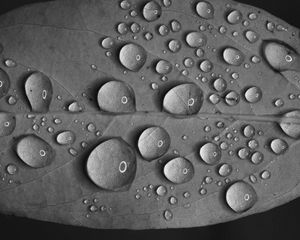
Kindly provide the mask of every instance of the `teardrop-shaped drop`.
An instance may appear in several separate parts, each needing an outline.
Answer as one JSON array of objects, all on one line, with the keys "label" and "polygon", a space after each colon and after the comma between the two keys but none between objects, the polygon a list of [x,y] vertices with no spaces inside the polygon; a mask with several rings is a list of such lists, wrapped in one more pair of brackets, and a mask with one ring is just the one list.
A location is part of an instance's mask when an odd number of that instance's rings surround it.
[{"label": "teardrop-shaped drop", "polygon": [[163,169],[164,175],[167,179],[173,183],[178,184],[180,184],[188,182],[193,178],[194,174],[194,169],[193,165],[190,161],[185,158],[181,157],[177,157],[167,162]]},{"label": "teardrop-shaped drop", "polygon": [[236,24],[240,23],[242,20],[242,13],[238,10],[233,10],[227,15],[227,19],[228,23],[233,24],[233,25]]},{"label": "teardrop-shaped drop", "polygon": [[223,54],[223,58],[225,62],[231,65],[238,66],[240,66],[243,62],[245,58],[244,54],[239,50],[235,48],[231,47],[228,47],[224,49]]},{"label": "teardrop-shaped drop", "polygon": [[161,127],[150,127],[143,131],[138,140],[138,148],[143,158],[147,160],[152,160],[160,157],[164,155],[168,150],[170,146],[170,137],[166,130]]},{"label": "teardrop-shaped drop", "polygon": [[253,187],[249,184],[243,181],[239,181],[234,183],[227,189],[226,194],[226,201],[229,207],[234,211],[238,213],[241,213],[246,211],[253,207],[254,205],[257,201],[257,196],[256,192]]},{"label": "teardrop-shaped drop", "polygon": [[300,137],[300,111],[298,110],[294,110],[296,111],[287,112],[289,113],[284,114],[279,124],[284,133],[291,137],[295,139],[299,139]]},{"label": "teardrop-shaped drop", "polygon": [[9,136],[14,130],[16,126],[16,118],[14,114],[10,113],[0,112],[0,137],[7,136]]},{"label": "teardrop-shaped drop", "polygon": [[64,131],[59,133],[56,137],[56,142],[61,145],[64,145],[73,144],[76,138],[74,132],[67,130],[69,131]]},{"label": "teardrop-shaped drop", "polygon": [[17,144],[16,148],[16,152],[20,159],[29,166],[35,168],[40,168],[45,167],[51,164],[55,157],[55,150],[45,141],[39,137],[35,135],[28,135],[26,136],[21,138]]},{"label": "teardrop-shaped drop", "polygon": [[4,70],[0,68],[0,99],[8,93],[10,86],[10,79],[8,75]]},{"label": "teardrop-shaped drop", "polygon": [[186,42],[188,45],[189,46],[193,48],[203,47],[207,42],[207,36],[200,32],[191,32],[186,35]]},{"label": "teardrop-shaped drop", "polygon": [[214,8],[211,3],[210,3],[206,1],[201,1],[197,3],[196,7],[196,11],[199,16],[205,19],[212,19],[214,16]]},{"label": "teardrop-shaped drop", "polygon": [[119,59],[122,65],[127,69],[131,71],[137,72],[138,71],[142,68],[145,63],[147,58],[147,54],[144,48],[139,45],[132,43],[128,43],[122,47],[119,53]]},{"label": "teardrop-shaped drop", "polygon": [[33,112],[43,113],[48,112],[49,108],[52,98],[53,91],[52,84],[50,80],[47,76],[40,72],[35,72],[30,75],[27,79],[25,83],[25,89],[26,95],[30,103]]},{"label": "teardrop-shaped drop", "polygon": [[221,157],[221,151],[219,147],[214,143],[209,142],[207,143],[206,143],[202,146],[201,147],[199,153],[200,158],[207,164],[212,165],[213,165],[220,161]]},{"label": "teardrop-shaped drop", "polygon": [[98,104],[101,110],[114,113],[123,113],[134,112],[135,110],[135,95],[132,88],[127,84],[123,82],[119,81],[110,81],[106,83],[99,89],[97,98],[98,100]]},{"label": "teardrop-shaped drop", "polygon": [[163,109],[172,114],[183,115],[190,115],[197,114],[200,110],[201,107],[203,103],[203,93],[201,89],[196,85],[191,83],[186,83],[188,84],[182,84],[175,87],[168,91],[164,98],[163,103]]},{"label": "teardrop-shaped drop", "polygon": [[146,20],[150,22],[157,20],[161,15],[162,14],[162,10],[160,5],[155,1],[149,1],[148,4],[147,2],[143,8],[143,15]]},{"label": "teardrop-shaped drop", "polygon": [[292,70],[299,71],[300,67],[300,60],[299,56],[292,48],[278,42],[274,42],[270,41],[263,44],[263,53],[266,60],[272,68],[278,71]]},{"label": "teardrop-shaped drop", "polygon": [[116,191],[123,187],[127,186],[131,184],[135,176],[136,170],[136,157],[134,151],[130,145],[120,138],[112,138],[98,145],[90,154],[87,161],[86,166],[87,173],[90,179],[99,187],[109,190]]}]

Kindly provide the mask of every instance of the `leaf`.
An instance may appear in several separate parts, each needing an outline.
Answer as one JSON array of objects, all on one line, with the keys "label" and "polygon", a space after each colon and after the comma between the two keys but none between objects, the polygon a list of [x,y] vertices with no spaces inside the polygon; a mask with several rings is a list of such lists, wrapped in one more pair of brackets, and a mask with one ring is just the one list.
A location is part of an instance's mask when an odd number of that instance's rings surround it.
[{"label": "leaf", "polygon": [[1,125],[0,130],[1,158],[0,209],[1,213],[66,224],[98,228],[126,228],[130,229],[169,228],[201,226],[228,221],[271,209],[298,197],[299,193],[299,91],[300,67],[298,30],[264,11],[250,6],[230,1],[211,0],[207,1],[145,1],[63,0],[27,6],[3,15],[0,19],[1,66],[0,93]]}]

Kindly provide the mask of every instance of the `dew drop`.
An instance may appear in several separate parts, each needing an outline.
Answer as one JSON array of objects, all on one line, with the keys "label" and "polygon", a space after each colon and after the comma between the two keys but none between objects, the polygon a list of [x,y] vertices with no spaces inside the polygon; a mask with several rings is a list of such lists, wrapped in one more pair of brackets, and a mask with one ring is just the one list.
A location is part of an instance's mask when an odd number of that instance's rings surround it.
[{"label": "dew drop", "polygon": [[169,62],[165,60],[159,60],[156,65],[155,69],[158,74],[164,75],[169,74],[172,70],[172,64]]},{"label": "dew drop", "polygon": [[250,152],[248,148],[242,147],[244,148],[240,148],[237,153],[238,157],[243,160],[248,158],[250,154]]},{"label": "dew drop", "polygon": [[68,111],[74,113],[81,112],[83,109],[82,108],[77,101],[75,101],[71,103],[68,105]]},{"label": "dew drop", "polygon": [[213,66],[212,62],[206,59],[207,60],[203,60],[200,64],[199,67],[202,72],[207,73],[211,71],[213,67]]},{"label": "dew drop", "polygon": [[117,32],[122,35],[123,35],[127,34],[129,29],[128,28],[127,24],[123,22],[121,24],[120,22],[117,26]]},{"label": "dew drop", "polygon": [[238,10],[232,10],[227,16],[227,22],[231,24],[237,24],[241,22],[242,20],[242,13]]},{"label": "dew drop", "polygon": [[0,99],[8,93],[10,86],[10,79],[8,75],[4,70],[0,68]]},{"label": "dew drop", "polygon": [[197,32],[191,32],[186,35],[186,43],[187,43],[189,47],[196,48],[205,46],[207,42],[207,37],[203,33]]},{"label": "dew drop", "polygon": [[169,203],[172,205],[178,204],[177,203],[178,201],[176,197],[175,196],[171,196],[169,199]]},{"label": "dew drop", "polygon": [[170,40],[168,44],[168,48],[171,52],[175,53],[179,51],[181,48],[181,42],[179,40],[173,39],[171,40]]},{"label": "dew drop", "polygon": [[244,132],[242,132],[245,137],[249,138],[254,136],[255,132],[255,128],[251,125],[247,124],[249,125],[244,126],[243,131]]},{"label": "dew drop", "polygon": [[64,132],[60,132],[56,137],[56,142],[61,145],[69,145],[74,143],[76,138],[74,132],[70,131],[62,131]]},{"label": "dew drop", "polygon": [[165,186],[161,185],[157,187],[156,190],[156,194],[159,196],[165,196],[167,193],[167,188]]},{"label": "dew drop", "polygon": [[284,133],[291,137],[295,139],[299,139],[300,137],[300,130],[299,125],[300,115],[300,111],[298,110],[294,110],[296,111],[287,112],[289,113],[284,114],[279,124]]},{"label": "dew drop", "polygon": [[17,66],[17,64],[14,60],[10,59],[6,59],[4,62],[5,66],[9,68],[12,68]]},{"label": "dew drop", "polygon": [[180,22],[176,20],[172,20],[170,23],[170,27],[172,32],[179,32],[181,30],[181,26]]},{"label": "dew drop", "polygon": [[210,3],[206,1],[201,1],[197,3],[196,7],[196,11],[198,15],[202,18],[207,19],[212,19],[214,16],[214,8],[211,3]]},{"label": "dew drop", "polygon": [[171,143],[170,137],[166,130],[161,127],[152,127],[145,129],[140,136],[138,140],[138,148],[140,153],[144,159],[148,160],[152,160],[160,157],[164,155],[168,150],[170,146],[170,141]]},{"label": "dew drop", "polygon": [[255,32],[251,30],[248,30],[245,32],[245,36],[247,40],[251,43],[255,43],[259,38],[259,37],[258,33]]},{"label": "dew drop", "polygon": [[146,52],[143,47],[142,47],[139,45],[131,43],[128,43],[122,47],[119,53],[119,59],[121,63],[126,69],[136,72],[140,70],[142,68],[146,61],[147,56]]},{"label": "dew drop", "polygon": [[255,86],[251,87],[249,87],[245,92],[244,96],[246,100],[250,103],[256,103],[260,101],[262,97],[262,92],[260,88]]},{"label": "dew drop", "polygon": [[225,102],[230,106],[234,106],[238,104],[240,100],[240,97],[238,93],[234,91],[231,91],[227,93],[225,97]]},{"label": "dew drop", "polygon": [[226,81],[222,78],[218,78],[214,80],[213,84],[213,88],[218,92],[222,92],[226,90],[227,86],[227,85]]},{"label": "dew drop", "polygon": [[9,136],[15,130],[16,124],[16,118],[14,114],[10,113],[0,112],[0,137]]},{"label": "dew drop", "polygon": [[287,142],[281,139],[277,138],[278,139],[273,139],[270,144],[270,147],[274,154],[275,153],[277,155],[283,154],[288,148],[288,146]]},{"label": "dew drop", "polygon": [[269,171],[265,170],[263,172],[262,171],[260,175],[261,179],[265,180],[270,178],[271,177],[271,173]]},{"label": "dew drop", "polygon": [[147,2],[143,8],[143,16],[147,21],[151,22],[156,20],[161,16],[162,12],[162,10],[159,4],[155,1],[149,1],[148,4]]},{"label": "dew drop", "polygon": [[101,46],[105,49],[109,49],[113,47],[114,46],[114,42],[113,38],[109,37],[107,37],[103,39],[101,43]]},{"label": "dew drop", "polygon": [[220,161],[221,157],[221,151],[219,147],[214,143],[209,142],[200,147],[199,154],[200,158],[207,164],[209,165],[213,165]]},{"label": "dew drop", "polygon": [[13,175],[16,174],[17,170],[18,172],[18,167],[14,164],[8,164],[6,167],[6,171],[9,175]]},{"label": "dew drop", "polygon": [[225,163],[221,165],[218,170],[219,175],[223,177],[226,177],[230,175],[232,171],[232,166],[228,164]]},{"label": "dew drop", "polygon": [[158,27],[158,32],[160,36],[167,36],[169,34],[170,30],[169,29],[166,25],[163,24]]},{"label": "dew drop", "polygon": [[55,152],[53,148],[46,142],[42,139],[34,135],[29,135],[22,137],[17,144],[16,148],[16,152],[20,159],[29,166],[35,168],[41,168],[50,165],[53,160],[54,160],[55,156]]},{"label": "dew drop", "polygon": [[166,221],[169,221],[173,219],[173,212],[172,214],[171,210],[167,209],[163,212],[163,215]]},{"label": "dew drop", "polygon": [[235,48],[231,47],[228,47],[224,49],[223,54],[223,58],[225,62],[231,65],[238,66],[240,66],[243,62],[245,58],[243,53],[239,50]]},{"label": "dew drop", "polygon": [[250,159],[252,163],[256,165],[260,164],[263,160],[264,159],[264,155],[260,152],[257,151],[255,152],[251,155],[251,159]]}]

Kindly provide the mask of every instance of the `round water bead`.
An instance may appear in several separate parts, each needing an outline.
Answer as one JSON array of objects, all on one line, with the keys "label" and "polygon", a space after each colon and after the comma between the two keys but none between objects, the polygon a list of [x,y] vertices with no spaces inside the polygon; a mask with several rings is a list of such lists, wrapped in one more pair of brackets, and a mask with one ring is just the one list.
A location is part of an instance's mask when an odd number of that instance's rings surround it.
[{"label": "round water bead", "polygon": [[203,103],[203,94],[201,89],[196,85],[191,83],[186,83],[188,84],[182,84],[175,87],[174,87],[168,91],[164,97],[163,104],[163,106],[164,110],[172,114],[181,115],[192,115],[198,113]]},{"label": "round water bead", "polygon": [[117,26],[117,32],[122,35],[123,35],[127,34],[129,29],[128,28],[127,24],[123,22],[121,24],[120,22]]},{"label": "round water bead", "polygon": [[250,159],[252,163],[257,165],[258,164],[259,164],[263,161],[264,157],[264,155],[260,152],[257,151],[255,152],[251,155],[251,159]]},{"label": "round water bead", "polygon": [[245,38],[251,43],[255,43],[259,38],[258,32],[257,34],[256,32],[251,30],[247,30],[245,33]]},{"label": "round water bead", "polygon": [[223,177],[226,177],[230,175],[232,171],[232,166],[229,164],[223,163],[225,164],[220,165],[218,170],[218,174]]},{"label": "round water bead", "polygon": [[133,89],[127,84],[123,82],[119,81],[110,81],[106,83],[99,89],[97,98],[98,102],[98,105],[100,109],[107,112],[118,113],[122,113],[135,112],[135,95]]},{"label": "round water bead", "polygon": [[6,171],[9,175],[13,175],[16,174],[17,170],[18,172],[18,167],[14,164],[8,164],[6,167]]},{"label": "round water bead", "polygon": [[223,58],[225,62],[231,65],[238,66],[240,66],[244,61],[245,57],[243,53],[238,49],[232,47],[228,47],[223,50]]},{"label": "round water bead", "polygon": [[173,39],[171,40],[170,40],[168,44],[168,48],[171,52],[175,53],[179,51],[181,48],[181,42],[179,40]]},{"label": "round water bead", "polygon": [[176,20],[172,20],[170,23],[170,25],[171,31],[175,32],[179,32],[181,30],[181,26],[180,22]]},{"label": "round water bead", "polygon": [[214,8],[211,3],[210,3],[206,1],[201,1],[197,3],[196,7],[196,11],[198,15],[202,18],[207,19],[212,19],[214,16]]},{"label": "round water bead", "polygon": [[165,196],[167,193],[167,188],[165,186],[161,185],[159,185],[156,189],[156,194],[159,196]]},{"label": "round water bead", "polygon": [[98,186],[104,189],[116,191],[123,187],[128,185],[132,182],[135,175],[136,169],[136,158],[134,150],[123,140],[120,138],[112,138],[98,145],[90,154],[87,160],[86,167],[87,173],[90,179]]},{"label": "round water bead", "polygon": [[9,136],[14,130],[16,126],[16,118],[14,114],[10,113],[0,112],[0,137],[7,136]]},{"label": "round water bead", "polygon": [[238,213],[241,213],[246,211],[253,207],[254,205],[257,201],[257,196],[256,192],[253,187],[249,184],[243,181],[238,181],[234,183],[227,189],[226,194],[226,201],[229,207],[234,211]]},{"label": "round water bead", "polygon": [[164,175],[167,179],[173,183],[178,184],[186,183],[192,179],[194,175],[194,168],[191,162],[188,160],[182,157],[178,157],[171,160],[165,164],[163,171]]},{"label": "round water bead", "polygon": [[142,68],[146,61],[147,57],[147,55],[145,49],[139,45],[132,43],[128,43],[122,47],[119,53],[119,59],[122,65],[127,69],[131,71],[137,72],[138,71]]},{"label": "round water bead", "polygon": [[156,65],[155,68],[156,72],[159,74],[164,75],[169,74],[172,70],[172,64],[169,62],[165,60],[159,60]]},{"label": "round water bead", "polygon": [[0,99],[8,93],[10,86],[10,79],[8,75],[4,70],[0,68]]},{"label": "round water bead", "polygon": [[35,168],[41,168],[50,165],[53,160],[54,160],[55,156],[55,152],[53,148],[45,141],[39,137],[35,135],[29,135],[22,137],[18,142],[16,148],[16,152],[20,159],[29,166]]},{"label": "round water bead", "polygon": [[228,92],[225,96],[225,100],[226,104],[230,106],[234,106],[238,104],[240,100],[240,97],[238,93],[234,91],[232,91]]},{"label": "round water bead", "polygon": [[270,144],[270,147],[273,152],[274,153],[278,155],[282,154],[288,149],[288,145],[287,142],[281,139],[277,138],[278,139],[273,139]]},{"label": "round water bead", "polygon": [[300,130],[299,126],[300,122],[300,111],[298,110],[294,110],[296,111],[287,112],[289,113],[284,114],[279,124],[282,131],[290,137],[294,138],[295,139],[299,139],[300,137]]},{"label": "round water bead", "polygon": [[244,96],[247,102],[252,103],[256,103],[260,101],[262,97],[262,92],[260,88],[255,86],[254,86],[247,88],[244,94]]},{"label": "round water bead", "polygon": [[56,138],[56,142],[61,145],[67,145],[72,144],[74,143],[76,138],[74,132],[67,130],[69,131],[63,131],[58,134],[57,134]]},{"label": "round water bead", "polygon": [[147,2],[143,8],[143,12],[142,10],[143,16],[147,21],[151,22],[156,20],[161,16],[162,12],[161,6],[155,1],[149,1],[148,4]]},{"label": "round water bead", "polygon": [[151,127],[144,130],[140,136],[138,140],[138,148],[140,153],[144,159],[148,160],[152,160],[160,157],[165,154],[168,150],[170,146],[170,141],[171,143],[170,137],[166,130],[161,127]]},{"label": "round water bead", "polygon": [[166,221],[169,221],[173,219],[173,214],[171,210],[168,209],[164,211],[163,214],[164,217]]},{"label": "round water bead", "polygon": [[203,33],[197,32],[191,32],[186,35],[186,42],[188,45],[189,46],[193,48],[196,48],[205,46],[207,42],[207,37]]},{"label": "round water bead", "polygon": [[103,39],[101,43],[101,46],[105,49],[109,49],[113,47],[114,46],[114,42],[113,38],[109,37],[107,37]]},{"label": "round water bead", "polygon": [[200,157],[206,164],[213,165],[220,161],[221,157],[221,151],[219,147],[214,143],[209,142],[200,147],[199,155]]},{"label": "round water bead", "polygon": [[255,128],[251,125],[249,124],[243,127],[243,132],[242,132],[245,137],[249,138],[254,136],[255,134]]},{"label": "round water bead", "polygon": [[213,86],[214,90],[216,90],[218,92],[222,92],[226,90],[227,86],[227,85],[226,81],[222,78],[218,78],[213,81]]},{"label": "round water bead", "polygon": [[227,22],[231,24],[237,24],[241,22],[243,17],[242,18],[242,13],[238,10],[232,10],[227,16]]},{"label": "round water bead", "polygon": [[207,73],[211,71],[213,67],[213,65],[211,61],[207,59],[205,60],[204,60],[200,63],[199,67],[202,72]]}]

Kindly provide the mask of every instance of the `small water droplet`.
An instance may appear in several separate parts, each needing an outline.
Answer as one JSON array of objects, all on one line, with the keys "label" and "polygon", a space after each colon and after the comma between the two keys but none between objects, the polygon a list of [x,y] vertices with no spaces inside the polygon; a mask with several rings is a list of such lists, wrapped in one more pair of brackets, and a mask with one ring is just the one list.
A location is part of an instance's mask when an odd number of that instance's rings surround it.
[{"label": "small water droplet", "polygon": [[231,47],[228,47],[223,50],[223,58],[225,62],[231,65],[238,66],[240,66],[243,62],[245,58],[243,53],[239,50],[235,48]]},{"label": "small water droplet", "polygon": [[18,167],[14,164],[8,164],[6,167],[6,171],[9,175],[13,175],[16,174],[17,170],[18,172]]},{"label": "small water droplet", "polygon": [[197,48],[205,46],[207,42],[207,37],[203,33],[197,32],[191,32],[186,35],[186,42],[188,45],[189,46],[193,48]]},{"label": "small water droplet", "polygon": [[159,196],[165,196],[167,193],[167,188],[165,186],[161,185],[157,187],[156,190],[156,194]]},{"label": "small water droplet", "polygon": [[147,56],[145,49],[139,45],[132,43],[127,43],[129,44],[125,44],[121,49],[119,53],[119,59],[121,63],[126,69],[136,72],[140,70],[146,62]]},{"label": "small water droplet", "polygon": [[201,1],[197,3],[196,7],[196,11],[198,15],[202,18],[207,19],[212,19],[214,16],[214,8],[211,3],[210,3],[206,1]]},{"label": "small water droplet", "polygon": [[213,165],[220,161],[221,157],[221,151],[219,147],[214,143],[209,142],[205,144],[200,148],[199,154],[201,158],[206,164]]},{"label": "small water droplet", "polygon": [[166,178],[173,183],[180,184],[185,183],[189,181],[193,178],[194,174],[194,168],[191,162],[188,160],[182,157],[178,157],[171,160],[165,164],[163,171]]},{"label": "small water droplet", "polygon": [[273,152],[274,153],[278,155],[282,154],[288,149],[288,145],[287,142],[281,139],[277,138],[278,139],[273,139],[270,144],[270,147]]},{"label": "small water droplet", "polygon": [[237,24],[241,22],[243,17],[242,18],[242,13],[238,10],[233,10],[227,15],[227,19],[226,17],[228,23],[233,24]]},{"label": "small water droplet", "polygon": [[175,53],[179,51],[181,48],[181,42],[179,40],[173,39],[171,40],[170,40],[168,44],[168,48],[171,52]]},{"label": "small water droplet", "polygon": [[64,132],[60,132],[56,137],[56,142],[61,145],[67,145],[72,144],[74,143],[76,138],[74,133],[71,131],[62,131]]},{"label": "small water droplet", "polygon": [[151,22],[156,20],[161,16],[162,12],[161,6],[155,1],[149,1],[148,4],[147,2],[143,8],[143,16],[147,21]]}]

